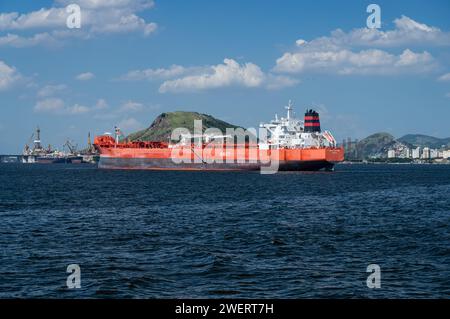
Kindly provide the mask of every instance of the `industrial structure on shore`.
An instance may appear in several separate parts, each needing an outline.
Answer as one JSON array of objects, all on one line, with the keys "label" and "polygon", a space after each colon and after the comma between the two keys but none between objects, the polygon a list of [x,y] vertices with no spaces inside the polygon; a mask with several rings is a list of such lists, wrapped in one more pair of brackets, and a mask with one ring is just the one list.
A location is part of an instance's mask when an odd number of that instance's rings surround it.
[{"label": "industrial structure on shore", "polygon": [[[59,163],[71,164],[90,163],[96,163],[98,159],[98,156],[91,142],[90,133],[88,133],[88,146],[85,150],[78,151],[77,146],[70,142],[70,140],[66,140],[63,146],[63,151],[54,148],[50,145],[43,147],[41,140],[41,131],[38,126],[36,130],[31,136],[23,151],[20,162],[29,164],[34,163],[56,164]],[[14,161],[11,156],[5,160]],[[32,147],[30,145],[32,141]]]},{"label": "industrial structure on shore", "polygon": [[418,147],[414,148],[402,147],[394,147],[389,149],[387,153],[387,159],[409,159],[417,161],[423,160],[427,161],[432,160],[436,161],[443,160],[450,160],[450,149],[438,149],[427,147],[422,147],[424,148]]}]

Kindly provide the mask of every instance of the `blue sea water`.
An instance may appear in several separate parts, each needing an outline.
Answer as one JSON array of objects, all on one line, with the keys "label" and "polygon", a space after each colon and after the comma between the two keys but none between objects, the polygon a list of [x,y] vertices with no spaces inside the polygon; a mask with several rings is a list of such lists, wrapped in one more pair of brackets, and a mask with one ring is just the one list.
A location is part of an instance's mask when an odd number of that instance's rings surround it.
[{"label": "blue sea water", "polygon": [[[335,172],[287,172],[274,175],[261,175],[255,172],[185,172],[100,170],[90,165],[39,165],[1,164],[0,172],[0,298],[32,297],[45,298],[303,298],[450,298],[450,165],[337,165]],[[67,289],[66,266],[77,263],[81,269],[81,289]],[[378,264],[381,268],[381,289],[369,289],[366,284],[368,264]]]}]

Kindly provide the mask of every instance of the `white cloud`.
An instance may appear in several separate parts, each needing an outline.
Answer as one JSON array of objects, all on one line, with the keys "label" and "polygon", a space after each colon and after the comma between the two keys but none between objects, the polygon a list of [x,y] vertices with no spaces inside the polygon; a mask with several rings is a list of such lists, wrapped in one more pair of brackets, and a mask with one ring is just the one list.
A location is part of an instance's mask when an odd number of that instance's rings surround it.
[{"label": "white cloud", "polygon": [[42,8],[39,10],[28,13],[20,14],[18,12],[4,13],[0,13],[0,31],[11,30],[22,30],[38,28],[52,28],[60,26],[64,26],[66,21],[67,15],[64,8],[52,8],[48,9]]},{"label": "white cloud", "polygon": [[63,111],[65,106],[65,104],[63,100],[59,98],[46,98],[48,99],[41,100],[37,102],[34,108],[35,112],[44,112],[59,113]]},{"label": "white cloud", "polygon": [[84,72],[86,73],[82,73],[76,76],[76,79],[80,81],[85,81],[93,79],[96,76],[93,73],[89,72]]},{"label": "white cloud", "polygon": [[104,34],[109,33],[119,33],[142,32],[146,36],[152,34],[157,28],[157,23],[148,23],[143,19],[134,14],[121,15],[116,12],[112,12],[108,15],[103,13],[98,15],[103,16],[102,21],[103,19],[104,23],[96,23],[92,25],[91,30],[92,33]]},{"label": "white cloud", "polygon": [[406,16],[394,20],[395,29],[386,31],[365,28],[355,29],[347,33],[339,29],[332,32],[330,36],[317,38],[308,42],[302,39],[296,41],[296,47],[291,52],[287,52],[277,59],[276,66],[272,69],[276,72],[296,74],[295,73],[313,72],[343,74],[397,74],[420,73],[429,72],[437,69],[438,64],[436,60],[428,51],[404,48],[402,53],[386,51],[387,47],[401,47],[407,45],[411,47],[430,46],[450,46],[450,32],[443,32],[438,28],[417,22]]},{"label": "white cloud", "polygon": [[437,79],[440,81],[450,81],[450,73],[447,73],[442,75]]},{"label": "white cloud", "polygon": [[377,29],[372,29],[366,28],[354,29],[347,33],[339,29],[333,31],[329,37],[323,37],[312,40],[309,44],[315,46],[321,47],[344,46],[359,46],[382,47],[417,46],[431,45],[434,46],[446,46],[450,45],[450,32],[445,32],[436,27],[432,27],[415,21],[407,16],[403,16],[394,20],[395,29],[384,31]]},{"label": "white cloud", "polygon": [[6,90],[10,88],[22,79],[22,78],[21,74],[17,71],[15,67],[11,66],[9,66],[4,62],[0,60],[0,91],[2,91]]},{"label": "white cloud", "polygon": [[40,97],[46,97],[53,96],[59,93],[64,92],[67,88],[67,86],[63,84],[59,84],[57,85],[47,85],[40,89],[37,94],[39,98]]},{"label": "white cloud", "polygon": [[[234,86],[253,88],[261,87],[269,89],[279,89],[296,85],[301,81],[284,75],[277,75],[270,73],[264,73],[258,65],[251,63],[240,64],[232,59],[226,58],[222,64],[198,67],[191,67],[173,66],[167,69],[150,69],[143,71],[132,71],[120,78],[125,79],[154,79],[158,78],[162,79],[169,78],[161,84],[159,90],[160,93],[167,93],[192,92]],[[179,73],[183,76],[175,78]]]},{"label": "white cloud", "polygon": [[124,119],[118,123],[118,126],[125,134],[133,132],[143,128],[144,127],[139,121],[134,118],[128,118]]},{"label": "white cloud", "polygon": [[56,0],[56,2],[60,4],[65,6],[75,2],[81,6],[79,7],[91,9],[112,8],[127,8],[131,10],[136,10],[138,11],[151,8],[155,5],[153,0],[79,0],[75,1],[71,0]]},{"label": "white cloud", "polygon": [[68,107],[65,111],[70,114],[76,115],[79,114],[83,114],[88,112],[91,110],[87,107],[82,105],[77,104],[73,104],[75,105]]},{"label": "white cloud", "polygon": [[127,113],[132,112],[137,112],[143,110],[144,106],[143,104],[138,102],[132,101],[131,100],[122,104],[118,111]]},{"label": "white cloud", "polygon": [[105,99],[98,99],[94,107],[94,109],[100,110],[105,109],[109,106],[108,105]]},{"label": "white cloud", "polygon": [[398,60],[396,61],[395,66],[413,66],[417,65],[422,66],[427,66],[427,64],[435,62],[434,61],[434,59],[431,54],[429,54],[426,50],[422,53],[415,53],[408,49],[407,49],[402,52],[402,54],[398,56]]},{"label": "white cloud", "polygon": [[238,64],[234,59],[224,59],[224,63],[212,66],[208,68],[207,72],[197,75],[190,75],[180,78],[166,81],[160,86],[159,90],[161,93],[170,92],[177,92],[203,90],[208,89],[231,86],[233,85],[249,87],[258,87],[263,83],[265,76],[260,67],[252,63],[246,63],[242,65]]},{"label": "white cloud", "polygon": [[8,33],[8,34],[4,36],[0,36],[0,46],[8,46],[12,47],[21,48],[30,47],[38,45],[57,46],[58,44],[58,40],[47,32],[43,33],[38,33],[33,35],[29,37],[24,36],[20,36],[16,34],[12,34]]},{"label": "white cloud", "polygon": [[134,70],[130,71],[126,74],[120,77],[119,80],[130,81],[146,80],[163,79],[167,79],[183,75],[184,74],[189,71],[190,73],[192,70],[192,68],[186,68],[182,66],[178,65],[173,65],[168,68],[149,69],[139,70]]},{"label": "white cloud", "polygon": [[[36,11],[25,13],[12,12],[4,13],[0,13],[0,31],[7,32],[7,34],[0,35],[0,46],[26,47],[44,44],[45,45],[55,45],[60,44],[62,40],[74,37],[84,39],[88,39],[100,34],[126,33],[135,32],[147,36],[155,32],[157,28],[156,23],[148,22],[143,18],[136,15],[141,11],[149,9],[154,5],[153,1],[145,0],[82,0],[76,1],[82,9],[81,14],[82,28],[75,30],[69,30],[66,26],[66,21],[68,14],[65,10],[65,6],[74,2],[71,0],[57,0],[52,8],[42,8]],[[27,35],[16,34],[17,32],[28,31]],[[30,35],[30,31],[35,33]]]},{"label": "white cloud", "polygon": [[300,47],[301,46],[306,44],[308,42],[302,39],[298,39],[296,42],[296,45]]},{"label": "white cloud", "polygon": [[404,50],[400,55],[396,55],[377,49],[363,50],[358,52],[354,52],[346,49],[330,51],[296,52],[298,53],[286,53],[276,61],[275,71],[279,72],[292,73],[315,72],[345,74],[396,74],[402,72],[409,73],[422,72],[426,72],[434,69],[436,64],[434,59],[428,52],[416,53],[408,49]]},{"label": "white cloud", "polygon": [[279,75],[275,75],[269,74],[266,78],[266,87],[271,90],[275,90],[280,89],[287,87],[291,87],[296,85],[300,83],[301,82],[297,79],[291,77]]},{"label": "white cloud", "polygon": [[71,106],[66,106],[66,103],[60,98],[50,97],[52,98],[46,98],[37,102],[34,107],[35,112],[47,113],[63,115],[77,115],[86,113],[90,111],[89,107],[78,104],[75,104]]}]

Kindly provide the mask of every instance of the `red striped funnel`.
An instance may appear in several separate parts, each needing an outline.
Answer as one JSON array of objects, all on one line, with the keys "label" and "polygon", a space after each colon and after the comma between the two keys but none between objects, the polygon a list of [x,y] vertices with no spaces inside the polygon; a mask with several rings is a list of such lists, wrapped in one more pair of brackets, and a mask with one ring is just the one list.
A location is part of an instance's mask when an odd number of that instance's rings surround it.
[{"label": "red striped funnel", "polygon": [[316,132],[321,132],[319,114],[315,111],[311,109],[306,111],[304,119],[304,131],[307,132],[311,133]]}]

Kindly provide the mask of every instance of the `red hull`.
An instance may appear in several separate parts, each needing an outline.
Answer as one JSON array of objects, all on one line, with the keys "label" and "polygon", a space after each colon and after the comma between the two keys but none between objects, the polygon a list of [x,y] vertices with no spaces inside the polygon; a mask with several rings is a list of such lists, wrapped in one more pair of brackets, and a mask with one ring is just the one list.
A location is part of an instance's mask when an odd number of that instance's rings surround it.
[{"label": "red hull", "polygon": [[188,148],[169,148],[167,144],[159,142],[143,142],[121,143],[115,144],[114,139],[108,136],[96,137],[94,145],[100,152],[99,167],[115,169],[143,169],[166,170],[258,170],[262,167],[268,167],[277,162],[279,170],[308,170],[331,169],[335,163],[343,161],[344,157],[344,148],[324,148],[290,149],[262,150],[255,145],[235,145],[235,147],[227,148],[219,145]]}]

